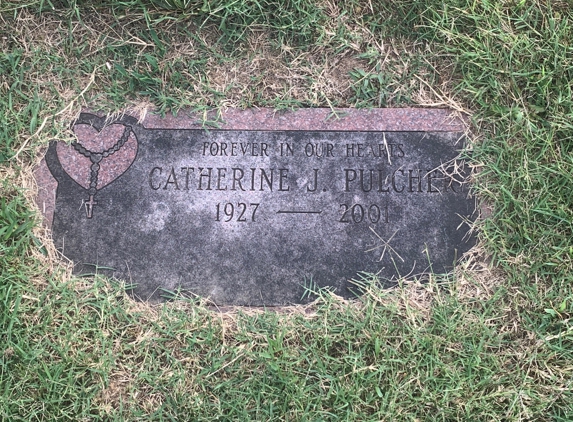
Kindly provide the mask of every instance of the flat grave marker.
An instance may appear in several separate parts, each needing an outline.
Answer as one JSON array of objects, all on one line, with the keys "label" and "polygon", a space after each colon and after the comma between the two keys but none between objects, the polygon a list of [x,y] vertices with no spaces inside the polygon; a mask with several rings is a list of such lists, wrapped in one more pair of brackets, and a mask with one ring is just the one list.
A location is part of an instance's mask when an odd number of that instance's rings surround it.
[{"label": "flat grave marker", "polygon": [[451,270],[459,257],[473,245],[468,222],[475,218],[475,202],[468,192],[467,179],[470,173],[458,155],[464,144],[463,124],[446,110],[408,109],[344,110],[309,109],[285,113],[262,109],[226,111],[221,128],[203,127],[195,117],[149,116],[141,122],[127,115],[110,121],[93,113],[82,113],[73,126],[77,143],[52,142],[36,175],[40,186],[39,204],[53,233],[54,242],[62,254],[73,261],[75,274],[103,274],[120,279],[133,286],[132,293],[141,300],[163,300],[171,291],[206,297],[220,305],[275,306],[309,301],[306,288],[328,287],[341,296],[351,297],[360,291],[354,282],[360,272],[376,273],[384,285],[391,285],[401,276],[418,276],[428,272],[443,273]]}]

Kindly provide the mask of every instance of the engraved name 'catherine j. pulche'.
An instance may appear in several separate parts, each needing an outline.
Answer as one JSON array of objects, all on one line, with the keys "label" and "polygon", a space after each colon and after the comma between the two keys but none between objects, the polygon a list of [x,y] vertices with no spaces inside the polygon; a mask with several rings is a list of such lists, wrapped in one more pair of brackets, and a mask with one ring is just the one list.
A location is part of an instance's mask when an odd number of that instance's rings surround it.
[{"label": "engraved name 'catherine j. pulche'", "polygon": [[[153,190],[162,190],[235,191],[265,191],[288,192],[292,190],[289,181],[290,168],[262,168],[181,166],[159,165],[152,168],[149,173],[148,180],[149,187]],[[343,168],[340,177],[344,184],[344,192],[360,191],[366,193],[370,192],[387,193],[436,193],[452,191],[457,193],[460,188],[458,183],[451,176],[445,177],[439,169],[404,169],[400,168],[390,171],[383,169]],[[304,191],[309,192],[316,192],[320,185],[320,168],[314,168]]]}]

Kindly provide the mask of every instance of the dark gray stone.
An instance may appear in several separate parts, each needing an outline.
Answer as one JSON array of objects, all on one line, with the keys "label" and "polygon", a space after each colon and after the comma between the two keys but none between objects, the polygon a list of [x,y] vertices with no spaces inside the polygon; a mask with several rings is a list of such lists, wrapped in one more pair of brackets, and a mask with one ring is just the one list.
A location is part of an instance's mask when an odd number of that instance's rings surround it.
[{"label": "dark gray stone", "polygon": [[[351,281],[360,272],[378,273],[384,285],[392,285],[398,277],[449,272],[458,258],[474,244],[465,221],[472,219],[476,206],[464,182],[468,172],[457,157],[463,141],[462,133],[432,132],[251,131],[146,129],[127,116],[115,122],[127,126],[137,138],[137,156],[125,172],[105,187],[86,189],[68,175],[61,164],[53,142],[45,159],[58,184],[52,230],[56,246],[75,263],[74,271],[79,274],[103,273],[135,286],[132,293],[144,300],[159,300],[168,290],[208,297],[218,304],[251,305],[281,305],[304,302],[305,286],[331,287],[339,296],[352,297],[358,289]],[[104,120],[84,112],[77,123],[103,129]],[[91,157],[92,166],[105,161],[109,157]]]}]

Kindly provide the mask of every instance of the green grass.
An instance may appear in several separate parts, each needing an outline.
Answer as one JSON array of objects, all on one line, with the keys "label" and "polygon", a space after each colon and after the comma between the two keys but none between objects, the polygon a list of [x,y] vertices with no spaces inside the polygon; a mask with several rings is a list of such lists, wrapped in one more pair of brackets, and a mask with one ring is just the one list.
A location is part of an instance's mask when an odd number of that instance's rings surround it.
[{"label": "green grass", "polygon": [[[146,0],[0,0],[0,375],[0,420],[290,420],[573,421],[573,168],[573,6],[570,1],[379,0],[338,2],[247,0],[232,1]],[[200,302],[178,302],[154,308],[132,302],[113,280],[71,280],[63,267],[55,264],[31,206],[30,168],[50,138],[68,139],[67,128],[75,112],[88,103],[109,111],[151,105],[162,112],[236,107],[358,107],[448,105],[470,111],[474,141],[471,161],[479,169],[473,188],[493,213],[479,224],[483,253],[450,277],[434,279],[424,287],[406,283],[392,291],[380,291],[372,286],[356,304],[342,303],[325,293],[311,308],[291,314],[246,310],[224,315],[211,312]],[[482,262],[492,257],[493,271]]]}]

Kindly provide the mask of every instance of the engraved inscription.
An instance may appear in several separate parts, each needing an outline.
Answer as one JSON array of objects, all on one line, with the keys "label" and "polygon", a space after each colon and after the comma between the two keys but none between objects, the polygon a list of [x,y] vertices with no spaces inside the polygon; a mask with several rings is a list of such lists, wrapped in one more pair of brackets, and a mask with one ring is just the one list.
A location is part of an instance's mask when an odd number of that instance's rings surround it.
[{"label": "engraved inscription", "polygon": [[223,203],[225,204],[217,203],[216,206],[216,214],[215,221],[231,222],[235,217],[237,222],[255,222],[255,218],[256,212],[260,204],[258,203],[251,203],[249,204],[240,202],[236,204],[230,203]]},{"label": "engraved inscription", "polygon": [[388,205],[383,206],[381,207],[375,204],[368,206],[360,204],[354,204],[350,206],[346,204],[341,204],[340,207],[342,211],[342,215],[339,222],[346,223],[357,223],[368,222],[372,224],[376,224],[380,222],[389,223]]}]

